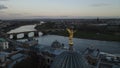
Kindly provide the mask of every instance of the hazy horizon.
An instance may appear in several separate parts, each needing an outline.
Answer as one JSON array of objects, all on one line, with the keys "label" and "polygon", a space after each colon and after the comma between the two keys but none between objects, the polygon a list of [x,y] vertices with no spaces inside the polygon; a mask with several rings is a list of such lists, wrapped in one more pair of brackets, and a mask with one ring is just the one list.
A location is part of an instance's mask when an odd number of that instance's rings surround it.
[{"label": "hazy horizon", "polygon": [[41,18],[98,18],[96,17],[103,18],[120,18],[120,0],[0,0],[0,19],[24,19]]}]

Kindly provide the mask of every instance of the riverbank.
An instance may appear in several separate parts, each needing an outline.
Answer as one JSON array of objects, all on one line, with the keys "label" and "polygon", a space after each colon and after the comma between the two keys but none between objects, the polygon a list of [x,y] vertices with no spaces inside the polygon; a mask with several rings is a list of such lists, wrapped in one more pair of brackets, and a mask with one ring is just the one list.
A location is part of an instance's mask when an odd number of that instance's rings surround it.
[{"label": "riverbank", "polygon": [[[107,34],[103,34],[91,32],[90,32],[76,31],[74,34],[75,39],[76,38],[89,39],[96,40],[109,41],[113,41],[120,42],[120,34],[119,36],[117,35]],[[52,31],[47,34],[54,35],[67,36],[68,36],[68,32],[65,30],[63,31]]]},{"label": "riverbank", "polygon": [[[113,28],[109,29],[107,27],[109,26],[105,27],[103,26],[99,27],[95,26],[88,25],[90,26],[80,25],[77,27],[77,25],[73,24],[72,25],[74,26],[74,30],[77,32],[74,33],[74,37],[76,38],[91,39],[96,40],[111,41],[115,41],[120,42],[120,32],[119,31],[115,31],[111,29]],[[41,25],[37,25],[35,28],[36,30],[44,32],[43,33],[43,34],[58,35],[63,36],[67,36],[68,38],[68,33],[66,29],[67,28],[69,27],[69,25],[67,26],[67,24],[65,25],[66,24],[62,25],[64,24],[59,24],[51,22],[47,22],[49,23],[45,23]]]}]

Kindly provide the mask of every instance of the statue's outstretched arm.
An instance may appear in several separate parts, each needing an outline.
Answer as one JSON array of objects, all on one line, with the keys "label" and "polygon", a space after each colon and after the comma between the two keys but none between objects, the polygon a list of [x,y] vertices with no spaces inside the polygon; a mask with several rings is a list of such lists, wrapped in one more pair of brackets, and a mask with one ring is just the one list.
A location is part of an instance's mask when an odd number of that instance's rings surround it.
[{"label": "statue's outstretched arm", "polygon": [[67,28],[67,30],[69,33],[70,35],[71,32],[69,28]]}]

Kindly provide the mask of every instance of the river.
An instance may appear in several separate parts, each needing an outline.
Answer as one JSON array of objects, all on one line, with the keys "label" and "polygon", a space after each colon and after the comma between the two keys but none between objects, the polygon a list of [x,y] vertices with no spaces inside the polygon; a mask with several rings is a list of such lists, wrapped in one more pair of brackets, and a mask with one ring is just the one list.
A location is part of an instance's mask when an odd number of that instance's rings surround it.
[{"label": "river", "polygon": [[[76,50],[83,51],[88,47],[92,45],[96,48],[100,49],[100,51],[101,51],[114,54],[120,54],[120,42],[105,41],[94,40],[86,39],[75,38],[73,39],[74,45],[74,47]],[[47,45],[50,46],[51,45],[53,41],[57,40],[62,43],[66,46],[68,46],[68,37],[61,36],[55,35],[48,35],[42,36],[41,37],[42,33],[40,33],[40,37],[37,37],[37,38],[39,42],[39,44],[43,45]],[[10,33],[14,32],[25,31],[35,30],[34,27],[36,25],[25,25],[27,26],[22,26],[13,30],[10,31]],[[23,35],[20,35],[17,37],[21,36]],[[20,40],[18,41],[22,41],[24,40]]]}]

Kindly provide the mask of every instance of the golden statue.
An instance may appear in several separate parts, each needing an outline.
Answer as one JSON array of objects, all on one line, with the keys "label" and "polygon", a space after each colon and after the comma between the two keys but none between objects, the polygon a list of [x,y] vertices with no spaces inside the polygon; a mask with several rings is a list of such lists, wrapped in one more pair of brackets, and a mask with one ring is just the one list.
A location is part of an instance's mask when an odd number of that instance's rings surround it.
[{"label": "golden statue", "polygon": [[73,29],[66,28],[68,29],[67,30],[69,34],[69,45],[72,46],[73,46],[73,37],[74,33]]}]

